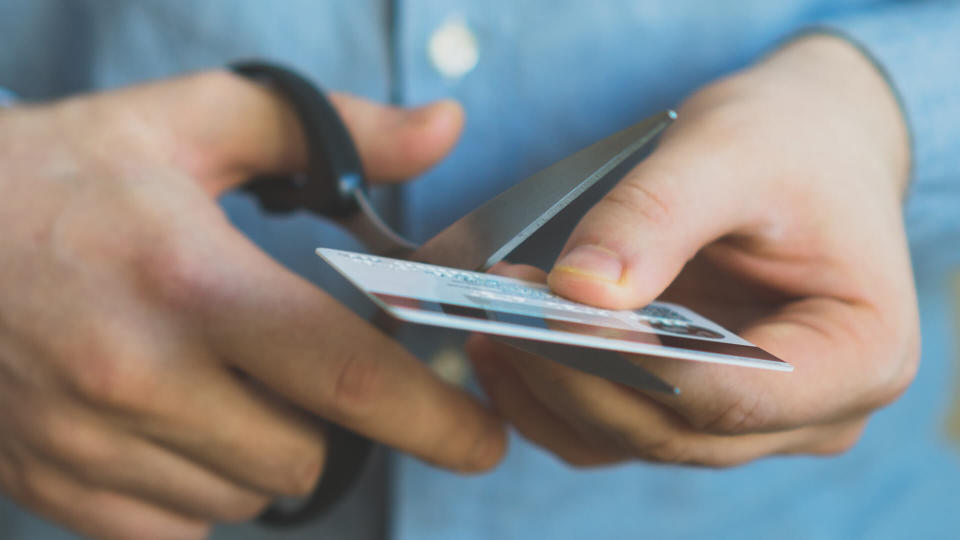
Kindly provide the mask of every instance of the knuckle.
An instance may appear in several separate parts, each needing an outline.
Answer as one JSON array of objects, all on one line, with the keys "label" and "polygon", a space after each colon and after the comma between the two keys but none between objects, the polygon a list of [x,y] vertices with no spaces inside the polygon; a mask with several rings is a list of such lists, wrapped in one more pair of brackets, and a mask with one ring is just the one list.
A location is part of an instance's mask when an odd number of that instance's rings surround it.
[{"label": "knuckle", "polygon": [[118,391],[117,387],[124,385],[118,381],[120,370],[112,356],[108,354],[87,357],[78,368],[69,375],[73,388],[83,397],[93,402],[100,403],[107,401],[113,401]]},{"label": "knuckle", "polygon": [[53,339],[49,349],[50,359],[55,365],[57,378],[63,389],[82,401],[109,408],[142,408],[150,404],[162,381],[156,375],[155,368],[143,353],[146,349],[135,326],[122,322],[101,319],[93,316],[74,331]]},{"label": "knuckle", "polygon": [[384,379],[385,375],[382,363],[378,359],[351,354],[343,360],[336,373],[334,386],[329,405],[333,414],[342,418],[359,419],[367,416],[371,413],[381,394],[385,383]]},{"label": "knuckle", "polygon": [[667,226],[671,220],[673,204],[666,191],[647,179],[642,180],[636,177],[628,177],[607,194],[603,201],[607,204],[616,207],[633,218],[639,218],[653,226]]},{"label": "knuckle", "polygon": [[495,436],[487,429],[479,429],[477,434],[469,439],[471,442],[466,447],[466,451],[461,454],[463,457],[464,469],[474,471],[486,471],[494,467],[502,459],[505,449],[503,440]]},{"label": "knuckle", "polygon": [[250,492],[242,492],[234,495],[224,502],[222,508],[218,509],[216,518],[218,521],[231,522],[244,522],[254,518],[261,514],[270,505],[270,500],[268,497]]},{"label": "knuckle", "polygon": [[689,420],[693,427],[699,431],[727,435],[738,435],[753,432],[765,425],[770,414],[762,404],[761,399],[754,393],[744,393],[736,396],[731,399],[728,406],[719,409],[711,413],[691,418]]},{"label": "knuckle", "polygon": [[687,463],[690,449],[679,433],[662,433],[657,436],[653,436],[644,429],[622,429],[605,430],[605,438],[610,441],[623,455],[649,461],[664,463]]},{"label": "knuckle", "polygon": [[138,254],[136,264],[138,274],[143,276],[147,289],[163,303],[172,307],[190,310],[195,307],[207,304],[218,290],[220,281],[215,274],[216,265],[209,264],[209,259],[190,245],[188,241],[172,231],[163,239],[143,250]]},{"label": "knuckle", "polygon": [[323,460],[319,459],[309,460],[299,467],[291,467],[288,472],[284,475],[284,479],[279,491],[280,494],[290,496],[304,496],[312,493],[320,481],[323,468]]},{"label": "knuckle", "polygon": [[919,335],[919,329],[906,340],[905,351],[902,356],[903,360],[900,365],[900,368],[892,378],[882,404],[884,406],[889,405],[903,395],[912,383],[917,373],[921,356],[921,349]]},{"label": "knuckle", "polygon": [[[259,472],[254,482],[260,492],[274,496],[285,496],[298,497],[310,494],[318,484],[324,469],[327,444],[319,444],[308,448],[297,447],[296,449],[286,448],[278,448],[269,452],[269,456],[265,455],[257,468]],[[340,447],[340,451],[346,450]]]},{"label": "knuckle", "polygon": [[704,467],[720,469],[734,467],[747,461],[749,459],[726,452],[712,451],[705,447],[703,441],[692,440],[679,435],[674,435],[654,442],[636,443],[633,456],[646,460],[665,464]]},{"label": "knuckle", "polygon": [[51,497],[53,488],[50,483],[48,475],[44,473],[38,464],[25,464],[15,472],[11,494],[18,500],[27,507],[36,510],[41,510],[52,505]]},{"label": "knuckle", "polygon": [[907,390],[912,383],[916,372],[915,368],[908,370],[902,370],[892,377],[879,391],[875,400],[874,408],[881,408],[890,405],[899,399]]},{"label": "knuckle", "polygon": [[669,437],[653,443],[647,442],[636,442],[634,445],[634,452],[641,457],[650,460],[662,463],[673,464],[688,463],[688,448],[678,437]]},{"label": "knuckle", "polygon": [[[876,354],[892,357],[889,370],[877,370],[879,380],[867,401],[869,409],[877,409],[890,405],[901,397],[911,385],[916,375],[920,361],[921,353],[919,329],[915,329],[896,340],[900,343],[900,348],[893,348],[900,352],[890,355],[889,348],[877,352]],[[909,328],[909,324],[904,326]]]},{"label": "knuckle", "polygon": [[105,352],[104,353],[86,358],[70,373],[69,378],[74,390],[84,399],[94,404],[114,409],[128,410],[139,410],[149,403],[154,381],[143,372],[143,368],[127,354]]},{"label": "knuckle", "polygon": [[863,433],[867,421],[863,421],[842,430],[835,436],[831,437],[825,441],[816,449],[815,454],[827,456],[833,456],[843,454],[853,449],[859,441]]},{"label": "knuckle", "polygon": [[117,455],[112,445],[103,437],[83,425],[65,418],[46,419],[40,430],[42,439],[42,443],[51,454],[71,465],[85,476],[94,475],[103,469],[111,466],[117,462]]}]

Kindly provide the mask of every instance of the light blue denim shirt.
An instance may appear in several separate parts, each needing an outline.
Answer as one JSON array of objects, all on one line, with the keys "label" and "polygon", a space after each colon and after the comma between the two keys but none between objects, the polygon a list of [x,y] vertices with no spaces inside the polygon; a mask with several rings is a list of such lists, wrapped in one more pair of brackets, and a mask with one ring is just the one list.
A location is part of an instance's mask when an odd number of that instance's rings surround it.
[{"label": "light blue denim shirt", "polygon": [[[876,414],[855,449],[838,458],[771,458],[730,470],[710,470],[636,463],[589,471],[574,470],[516,436],[504,464],[490,474],[468,478],[440,471],[406,457],[396,457],[392,471],[390,513],[386,522],[364,498],[377,490],[362,491],[349,502],[353,518],[387,523],[388,537],[402,539],[579,538],[952,538],[960,532],[960,461],[941,435],[944,414],[953,391],[953,343],[947,273],[960,256],[960,80],[960,3],[952,1],[790,0],[777,1],[609,0],[598,2],[511,0],[345,0],[337,2],[230,0],[192,2],[81,0],[8,0],[0,6],[0,84],[25,99],[42,99],[121,85],[256,56],[286,62],[327,87],[409,105],[449,96],[463,102],[469,119],[462,140],[448,159],[402,192],[398,226],[420,241],[506,186],[595,139],[667,106],[674,106],[699,86],[754,60],[794,34],[813,28],[841,34],[859,45],[888,77],[906,113],[913,141],[914,179],[906,211],[922,312],[924,356],[916,382],[898,402]],[[339,283],[313,259],[312,249],[318,245],[357,247],[346,235],[309,217],[266,218],[243,196],[227,196],[223,202],[235,223],[275,257],[322,286]],[[460,21],[476,36],[476,67],[459,77],[446,76],[429,57],[429,39],[448,21]],[[0,504],[0,538],[61,538],[59,534]],[[283,537],[371,538],[376,530],[342,521]],[[440,340],[436,337],[407,344],[423,356]],[[357,294],[342,288],[332,291],[348,303],[361,306]],[[554,229],[540,244],[555,247],[563,238]],[[258,533],[229,528],[222,537],[253,537]],[[543,247],[530,258],[547,265],[550,249]]]}]

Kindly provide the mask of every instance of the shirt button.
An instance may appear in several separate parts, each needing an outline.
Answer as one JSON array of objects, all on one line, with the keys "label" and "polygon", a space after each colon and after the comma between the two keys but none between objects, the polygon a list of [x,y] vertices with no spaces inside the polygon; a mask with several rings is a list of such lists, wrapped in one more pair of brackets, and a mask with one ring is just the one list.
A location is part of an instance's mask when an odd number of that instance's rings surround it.
[{"label": "shirt button", "polygon": [[440,26],[431,36],[428,46],[428,54],[430,61],[437,72],[448,79],[459,79],[474,69],[478,61],[478,44],[475,36],[463,20],[451,19]]},{"label": "shirt button", "polygon": [[444,347],[433,354],[429,361],[429,365],[431,369],[438,377],[451,384],[459,386],[465,386],[471,371],[469,362],[463,351],[457,348],[449,347]]}]

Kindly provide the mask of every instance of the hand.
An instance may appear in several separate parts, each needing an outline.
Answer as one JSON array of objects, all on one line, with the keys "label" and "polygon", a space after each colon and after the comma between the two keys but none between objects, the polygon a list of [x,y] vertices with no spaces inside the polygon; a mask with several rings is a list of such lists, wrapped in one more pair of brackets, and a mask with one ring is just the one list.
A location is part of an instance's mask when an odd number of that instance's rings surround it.
[{"label": "hand", "polygon": [[[325,451],[323,429],[312,413],[441,466],[469,472],[492,467],[504,450],[501,422],[473,399],[436,379],[401,347],[304,280],[282,268],[233,228],[215,203],[215,196],[256,174],[298,171],[306,159],[297,122],[281,99],[261,87],[224,72],[211,72],[53,104],[0,111],[0,391],[0,488],[19,503],[84,534],[106,538],[194,538],[203,536],[210,521],[247,519],[257,515],[274,496],[308,494],[322,472]],[[334,99],[353,134],[369,175],[382,181],[407,178],[438,160],[454,145],[463,120],[459,107],[447,102],[405,112],[341,94]]]},{"label": "hand", "polygon": [[[634,170],[580,221],[547,279],[553,290],[568,298],[607,308],[638,308],[659,297],[693,308],[796,366],[793,374],[683,361],[636,357],[635,361],[682,390],[679,396],[640,392],[502,347],[480,337],[469,344],[480,379],[498,410],[527,437],[574,464],[589,465],[632,459],[726,467],[773,454],[831,454],[849,449],[858,438],[870,412],[894,400],[908,386],[918,365],[918,316],[901,211],[909,161],[907,135],[895,101],[880,75],[855,49],[837,38],[816,36],[794,42],[756,66],[702,89],[685,103],[655,153]],[[501,268],[504,273],[544,279],[528,267]]]}]

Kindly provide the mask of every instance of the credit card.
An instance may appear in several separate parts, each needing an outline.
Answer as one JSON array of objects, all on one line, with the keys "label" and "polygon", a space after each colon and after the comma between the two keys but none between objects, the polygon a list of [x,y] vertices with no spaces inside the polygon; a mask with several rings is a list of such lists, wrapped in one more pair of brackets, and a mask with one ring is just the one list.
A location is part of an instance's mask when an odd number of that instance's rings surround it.
[{"label": "credit card", "polygon": [[563,346],[583,353],[584,358],[574,367],[635,386],[650,386],[638,379],[637,385],[624,380],[625,366],[621,364],[615,373],[598,373],[591,365],[590,351],[606,351],[792,372],[793,366],[689,309],[673,303],[655,302],[639,310],[607,310],[570,301],[553,294],[546,285],[512,278],[328,248],[317,248],[316,253],[391,316],[403,321],[505,337],[511,343],[542,342]]}]

